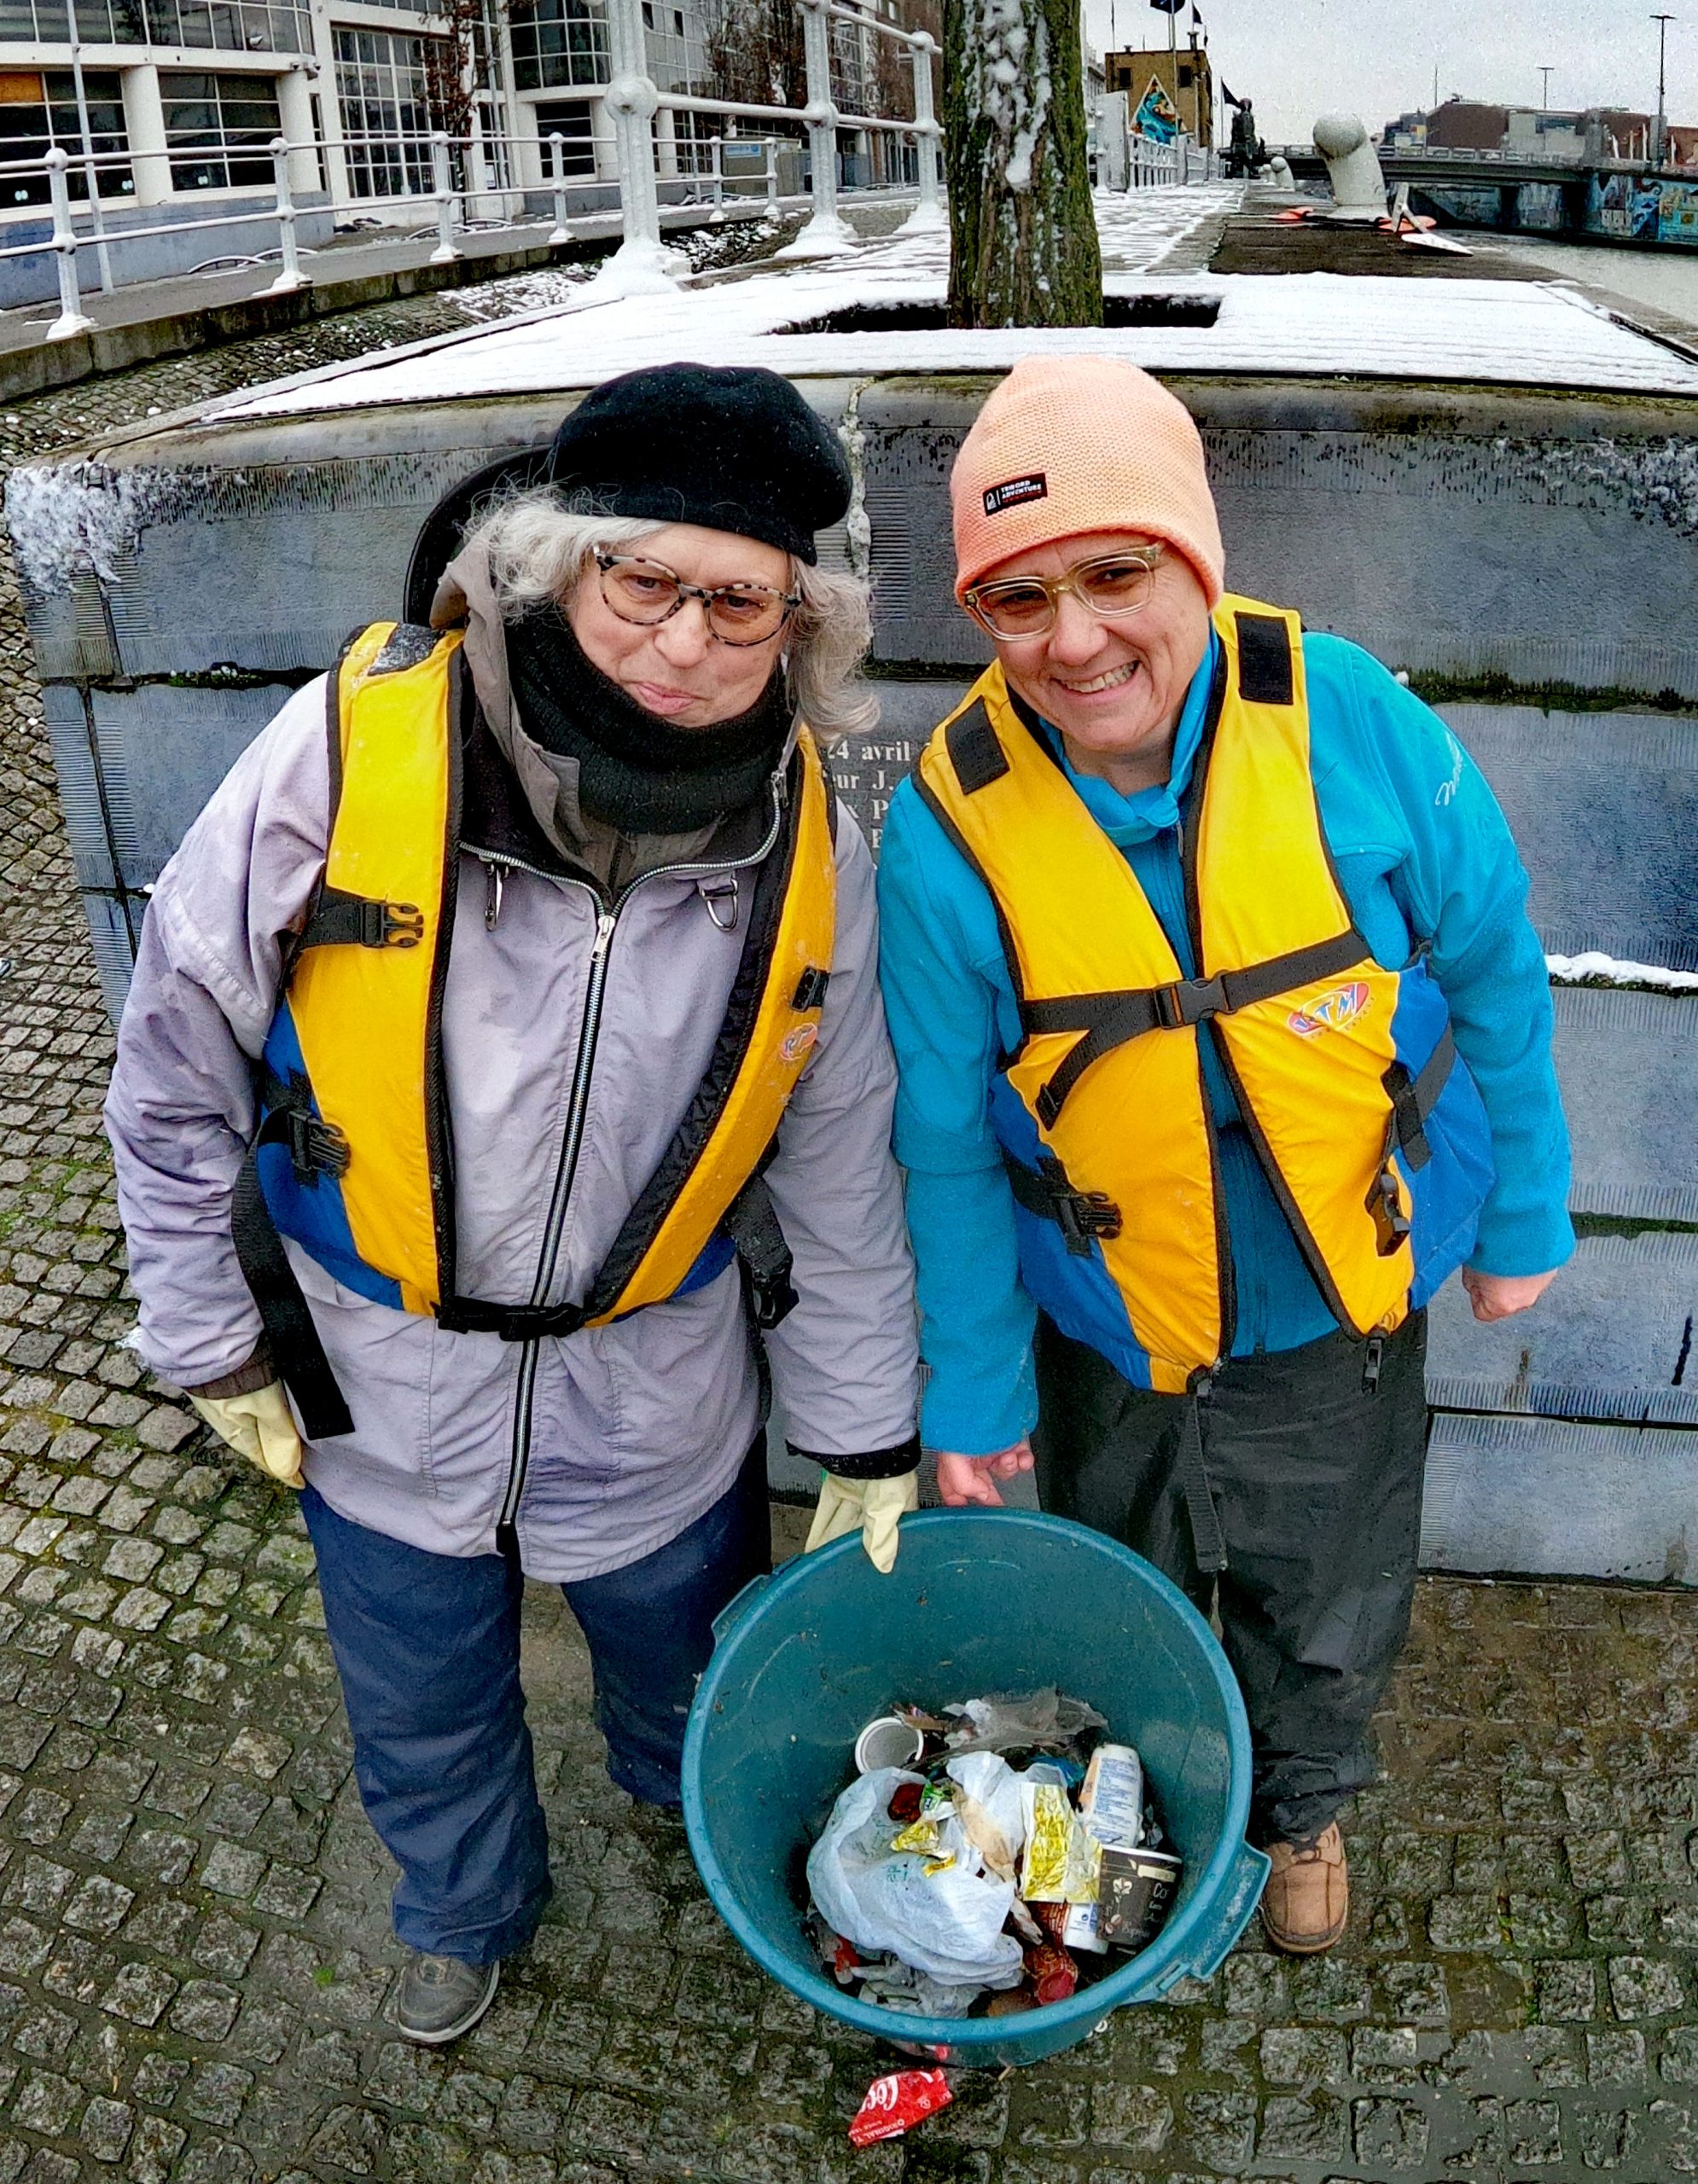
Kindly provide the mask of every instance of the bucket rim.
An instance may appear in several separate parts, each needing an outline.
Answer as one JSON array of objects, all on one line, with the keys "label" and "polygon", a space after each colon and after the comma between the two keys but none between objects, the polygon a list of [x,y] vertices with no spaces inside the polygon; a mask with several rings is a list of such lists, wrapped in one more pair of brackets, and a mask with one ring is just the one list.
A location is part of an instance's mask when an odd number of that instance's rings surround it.
[{"label": "bucket rim", "polygon": [[[1080,2037],[1124,2005],[1163,1995],[1195,1970],[1189,1946],[1209,1934],[1209,1908],[1242,1857],[1249,1810],[1251,1754],[1243,1699],[1217,1638],[1186,1594],[1145,1558],[1103,1533],[1061,1518],[1024,1509],[961,1510],[933,1508],[903,1517],[900,1531],[904,1543],[949,1526],[970,1530],[989,1524],[1061,1536],[1120,1564],[1130,1576],[1157,1594],[1199,1640],[1226,1715],[1230,1757],[1226,1821],[1189,1901],[1147,1948],[1073,1997],[1008,2018],[946,2018],[906,2013],[853,2000],[833,1981],[781,1959],[742,1908],[712,1845],[701,1780],[701,1755],[718,1689],[760,1612],[803,1590],[841,1558],[864,1553],[858,1532],[794,1558],[764,1582],[753,1612],[739,1618],[717,1646],[700,1682],[687,1726],[683,1764],[683,1810],[693,1857],[713,1907],[746,1953],[763,1972],[824,2014],[902,2048],[936,2051],[940,2059],[970,2059],[971,2049],[1007,2048],[1026,2031]],[[1050,2048],[1072,2044],[1064,2036]]]}]

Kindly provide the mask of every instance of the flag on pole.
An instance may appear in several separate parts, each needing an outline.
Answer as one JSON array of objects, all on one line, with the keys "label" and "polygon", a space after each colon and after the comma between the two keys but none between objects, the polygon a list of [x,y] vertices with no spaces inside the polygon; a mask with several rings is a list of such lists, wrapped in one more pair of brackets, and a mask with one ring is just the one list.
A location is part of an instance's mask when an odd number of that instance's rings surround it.
[{"label": "flag on pole", "polygon": [[1151,7],[1172,17],[1182,11],[1187,0],[1150,0]]},{"label": "flag on pole", "polygon": [[1241,108],[1244,102],[1236,98],[1222,78],[1220,87],[1224,102],[1226,106],[1235,108]]}]

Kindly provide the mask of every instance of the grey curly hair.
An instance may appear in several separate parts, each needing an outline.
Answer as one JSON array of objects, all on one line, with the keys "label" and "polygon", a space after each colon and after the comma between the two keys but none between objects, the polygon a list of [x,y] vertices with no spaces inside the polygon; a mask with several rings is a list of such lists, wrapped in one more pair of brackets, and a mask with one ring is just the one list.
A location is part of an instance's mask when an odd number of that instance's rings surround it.
[{"label": "grey curly hair", "polygon": [[[486,554],[496,600],[506,620],[548,599],[568,598],[596,552],[630,553],[666,526],[651,520],[613,516],[575,508],[555,488],[544,486],[517,493],[493,506],[466,536],[462,549]],[[790,584],[801,598],[788,632],[786,676],[789,700],[823,746],[847,734],[868,732],[877,723],[880,704],[859,674],[871,635],[869,587],[848,573],[823,570],[792,558]]]}]

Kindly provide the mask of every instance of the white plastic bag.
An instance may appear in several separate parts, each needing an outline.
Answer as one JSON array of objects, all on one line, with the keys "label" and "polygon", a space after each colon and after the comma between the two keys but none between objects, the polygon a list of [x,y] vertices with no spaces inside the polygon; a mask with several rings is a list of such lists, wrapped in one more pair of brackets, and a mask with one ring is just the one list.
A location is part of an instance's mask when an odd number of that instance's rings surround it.
[{"label": "white plastic bag", "polygon": [[1027,1832],[1020,1778],[999,1754],[980,1751],[951,1759],[945,1769],[958,1791],[955,1809],[966,1833],[995,1879],[1015,1880],[1018,1860]]},{"label": "white plastic bag", "polygon": [[1023,1970],[1021,1943],[1002,1931],[1015,1896],[1014,1883],[991,1879],[956,1818],[943,1822],[944,1850],[957,1854],[945,1867],[917,1854],[893,1853],[889,1845],[900,1827],[887,1816],[889,1800],[898,1784],[920,1779],[902,1770],[882,1769],[858,1778],[842,1792],[807,1862],[811,1898],[828,1926],[864,1955],[888,1954],[943,1984],[1009,1989],[1019,1984]]}]

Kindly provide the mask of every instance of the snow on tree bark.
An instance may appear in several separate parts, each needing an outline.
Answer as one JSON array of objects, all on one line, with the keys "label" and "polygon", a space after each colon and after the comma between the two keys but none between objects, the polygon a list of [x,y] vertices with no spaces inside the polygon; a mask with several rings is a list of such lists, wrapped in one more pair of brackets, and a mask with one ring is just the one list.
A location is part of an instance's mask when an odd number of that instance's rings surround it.
[{"label": "snow on tree bark", "polygon": [[1079,0],[946,0],[945,13],[945,123],[951,237],[949,322],[957,327],[1096,325],[1103,322],[1101,258],[1089,187]]}]

